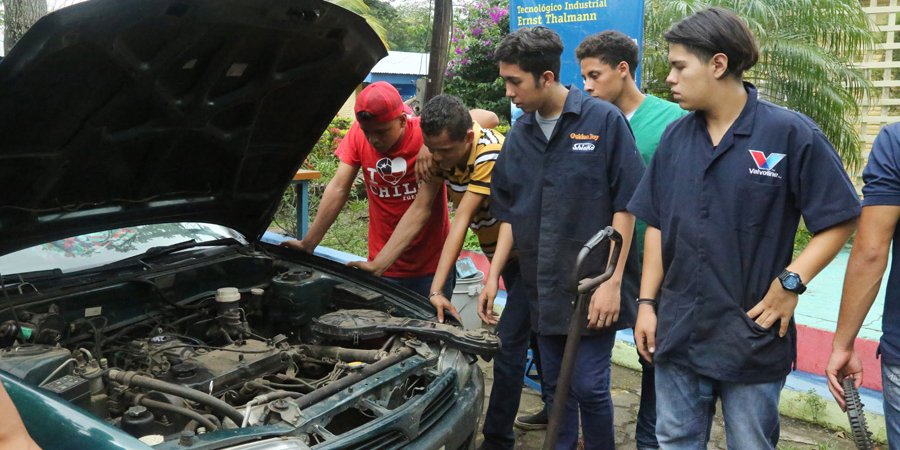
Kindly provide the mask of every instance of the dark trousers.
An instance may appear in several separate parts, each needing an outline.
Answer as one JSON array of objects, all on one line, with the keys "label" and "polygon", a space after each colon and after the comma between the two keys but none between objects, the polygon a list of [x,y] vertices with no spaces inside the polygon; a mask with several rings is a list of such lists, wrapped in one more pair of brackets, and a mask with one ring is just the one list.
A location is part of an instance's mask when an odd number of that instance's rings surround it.
[{"label": "dark trousers", "polygon": [[635,437],[637,449],[640,450],[659,449],[659,445],[656,436],[656,404],[655,377],[654,366],[639,355],[637,356],[642,367],[641,390],[639,409],[636,424],[636,432]]},{"label": "dark trousers", "polygon": [[[485,415],[483,431],[484,438],[483,449],[513,449],[515,442],[513,426],[519,407],[524,380],[526,355],[531,339],[530,305],[527,298],[522,298],[516,288],[519,280],[519,269],[517,263],[509,262],[502,275],[507,291],[507,301],[496,330],[502,345],[500,352],[494,357],[494,379],[487,411]],[[541,371],[539,357],[533,349],[539,372]],[[542,397],[547,390],[542,383]]]},{"label": "dark trousers", "polygon": [[[585,450],[615,450],[615,436],[613,420],[613,405],[610,393],[611,354],[615,338],[614,331],[601,334],[585,336],[581,338],[571,379],[564,417],[560,427],[556,450],[572,450],[576,448],[579,432],[579,414],[581,419],[581,428],[584,439]],[[552,408],[555,397],[566,340],[566,335],[538,335],[538,341],[541,351],[543,378],[549,392],[547,406]]]}]

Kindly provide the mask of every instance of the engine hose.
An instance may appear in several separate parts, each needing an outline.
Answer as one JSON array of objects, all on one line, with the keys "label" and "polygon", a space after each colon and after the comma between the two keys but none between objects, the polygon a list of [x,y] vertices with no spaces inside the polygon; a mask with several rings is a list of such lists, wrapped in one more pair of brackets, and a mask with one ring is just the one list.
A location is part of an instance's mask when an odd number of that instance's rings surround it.
[{"label": "engine hose", "polygon": [[296,401],[301,410],[333,394],[338,392],[367,377],[401,361],[413,355],[415,352],[412,348],[404,347],[397,352],[383,358],[372,364],[368,365],[362,369],[349,375],[337,380],[302,397]]},{"label": "engine hose", "polygon": [[[218,422],[218,418],[211,414],[206,414],[202,416],[210,421],[215,427],[213,428],[208,428],[207,426],[207,431],[212,431],[219,428]],[[200,424],[200,423],[197,419],[193,419],[185,426],[184,431],[188,431],[195,432]]]},{"label": "engine hose", "polygon": [[314,391],[314,387],[301,384],[280,383],[272,382],[266,380],[261,382],[261,384],[272,389],[287,390],[299,391],[302,393],[306,393]]},{"label": "engine hose", "polygon": [[352,362],[359,361],[367,363],[374,363],[386,354],[380,350],[375,350],[353,349],[340,347],[305,344],[299,346],[300,353],[317,358],[321,358],[325,357],[335,359],[346,362]]},{"label": "engine hose", "polygon": [[243,417],[240,412],[225,402],[211,395],[183,386],[163,381],[137,374],[136,372],[111,369],[107,374],[107,379],[126,385],[131,385],[158,391],[177,396],[199,403],[209,408],[213,411],[231,419],[236,424],[241,424]]},{"label": "engine hose", "polygon": [[[156,409],[181,415],[190,418],[192,423],[198,423],[206,427],[206,431],[213,431],[220,428],[216,425],[208,418],[196,411],[186,408],[159,401],[153,400],[146,397],[140,397],[138,403],[149,408]],[[194,425],[194,429],[196,429],[196,425]]]}]

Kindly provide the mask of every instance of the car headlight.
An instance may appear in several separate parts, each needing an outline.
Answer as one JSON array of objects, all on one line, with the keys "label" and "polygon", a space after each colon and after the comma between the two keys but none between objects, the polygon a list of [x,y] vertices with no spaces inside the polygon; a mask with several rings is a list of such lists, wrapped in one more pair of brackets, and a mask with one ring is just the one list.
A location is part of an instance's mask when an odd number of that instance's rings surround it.
[{"label": "car headlight", "polygon": [[445,346],[441,351],[437,367],[440,373],[453,368],[457,374],[457,381],[458,387],[461,391],[471,377],[475,364],[474,358],[456,349],[450,348]]},{"label": "car headlight", "polygon": [[264,440],[240,445],[232,447],[228,447],[228,450],[309,450],[310,448],[304,441],[299,438],[293,437],[284,437]]}]

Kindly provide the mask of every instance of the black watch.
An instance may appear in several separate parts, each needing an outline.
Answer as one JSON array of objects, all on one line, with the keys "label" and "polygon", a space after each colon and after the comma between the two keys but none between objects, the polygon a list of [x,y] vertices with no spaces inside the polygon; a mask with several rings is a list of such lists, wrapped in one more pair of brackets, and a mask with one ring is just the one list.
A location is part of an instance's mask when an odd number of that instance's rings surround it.
[{"label": "black watch", "polygon": [[782,286],[786,290],[798,294],[803,294],[807,288],[803,283],[798,274],[787,270],[784,270],[778,277]]}]

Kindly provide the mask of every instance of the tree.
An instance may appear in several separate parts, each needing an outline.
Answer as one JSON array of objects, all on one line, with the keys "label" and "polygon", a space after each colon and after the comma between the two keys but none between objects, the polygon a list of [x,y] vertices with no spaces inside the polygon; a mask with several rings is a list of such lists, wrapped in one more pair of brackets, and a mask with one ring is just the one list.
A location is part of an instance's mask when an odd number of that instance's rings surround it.
[{"label": "tree", "polygon": [[35,22],[47,13],[47,5],[46,0],[3,0],[4,12],[3,18],[4,32],[4,50],[7,54],[15,44]]},{"label": "tree", "polygon": [[451,39],[451,58],[447,68],[447,81],[445,85],[445,92],[458,96],[471,108],[484,108],[492,111],[508,121],[510,117],[510,104],[505,95],[505,85],[499,74],[498,66],[494,58],[494,50],[502,38],[509,33],[509,0],[479,0],[465,6],[454,19],[454,28]]},{"label": "tree", "polygon": [[364,0],[372,15],[380,21],[386,28],[386,35],[390,50],[414,52],[428,52],[430,45],[430,36],[432,25],[432,12],[428,2],[423,2],[405,5],[401,9],[384,0]]},{"label": "tree", "polygon": [[874,46],[874,37],[858,0],[647,0],[643,68],[644,86],[652,93],[666,97],[670,95],[664,80],[668,72],[667,47],[663,34],[672,24],[697,11],[713,6],[721,6],[732,10],[745,20],[758,39],[760,50],[760,59],[756,66],[745,74],[745,79],[758,86],[760,97],[807,115],[819,125],[838,151],[847,167],[852,171],[858,170],[862,163],[860,151],[861,143],[857,121],[860,112],[858,103],[872,87],[864,71],[854,67],[852,62],[861,61],[865,52]]}]

